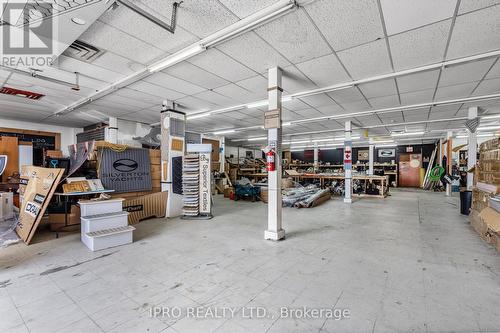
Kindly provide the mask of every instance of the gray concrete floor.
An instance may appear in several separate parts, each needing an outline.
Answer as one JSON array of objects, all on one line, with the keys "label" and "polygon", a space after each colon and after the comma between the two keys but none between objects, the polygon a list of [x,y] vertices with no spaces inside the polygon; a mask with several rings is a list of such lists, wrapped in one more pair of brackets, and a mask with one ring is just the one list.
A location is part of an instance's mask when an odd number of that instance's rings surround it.
[{"label": "gray concrete floor", "polygon": [[[28,246],[19,244],[0,250],[0,332],[7,332],[283,332],[500,332],[500,256],[479,238],[458,210],[458,198],[446,198],[444,194],[398,189],[387,199],[361,199],[349,206],[337,198],[313,209],[284,209],[284,223],[288,238],[280,242],[264,241],[263,234],[266,223],[266,205],[259,203],[229,201],[219,196],[215,200],[215,219],[208,221],[150,220],[138,224],[134,244],[94,253],[87,250],[79,240],[78,233]],[[198,307],[220,310],[226,307],[240,309],[235,315],[212,319],[164,316],[152,317],[149,310],[155,306],[187,309]],[[279,315],[280,307],[349,309],[350,319],[316,318],[284,318]],[[253,307],[261,307],[266,310],[264,318],[245,318]]]}]

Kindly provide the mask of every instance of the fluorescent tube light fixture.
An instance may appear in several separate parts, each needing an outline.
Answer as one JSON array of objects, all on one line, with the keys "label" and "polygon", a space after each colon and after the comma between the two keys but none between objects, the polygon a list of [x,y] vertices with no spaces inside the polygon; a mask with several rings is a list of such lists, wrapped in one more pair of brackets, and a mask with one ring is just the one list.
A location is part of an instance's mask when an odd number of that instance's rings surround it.
[{"label": "fluorescent tube light fixture", "polygon": [[404,136],[405,136],[422,135],[426,133],[422,131],[418,131],[420,132],[412,132],[396,133],[391,133],[391,136],[395,137]]},{"label": "fluorescent tube light fixture", "polygon": [[225,130],[213,132],[214,135],[218,135],[225,134],[234,133],[237,131],[233,129],[229,130]]},{"label": "fluorescent tube light fixture", "polygon": [[251,138],[248,138],[247,141],[258,141],[267,140],[267,137],[255,137]]},{"label": "fluorescent tube light fixture", "polygon": [[185,60],[194,56],[204,51],[205,47],[200,44],[194,44],[183,49],[169,56],[164,59],[157,62],[148,67],[149,72],[152,73],[158,72]]}]

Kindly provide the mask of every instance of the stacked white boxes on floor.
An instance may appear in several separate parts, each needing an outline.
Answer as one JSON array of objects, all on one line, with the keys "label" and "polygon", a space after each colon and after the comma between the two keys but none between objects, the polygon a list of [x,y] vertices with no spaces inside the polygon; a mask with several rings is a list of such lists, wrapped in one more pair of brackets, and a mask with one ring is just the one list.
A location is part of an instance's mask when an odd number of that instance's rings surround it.
[{"label": "stacked white boxes on floor", "polygon": [[131,243],[133,242],[133,233],[134,227],[128,225],[128,212],[122,211],[122,203],[124,199],[118,198],[115,199],[96,201],[89,200],[79,201],[81,212],[81,240],[90,250],[95,251]]}]

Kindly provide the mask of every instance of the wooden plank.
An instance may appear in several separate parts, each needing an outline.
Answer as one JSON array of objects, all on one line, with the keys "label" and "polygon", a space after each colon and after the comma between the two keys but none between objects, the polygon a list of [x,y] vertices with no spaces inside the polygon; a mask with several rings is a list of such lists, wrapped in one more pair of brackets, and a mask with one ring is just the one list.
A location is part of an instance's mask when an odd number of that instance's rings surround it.
[{"label": "wooden plank", "polygon": [[9,176],[12,176],[14,172],[19,172],[19,156],[18,137],[0,137],[0,154],[9,156],[8,157],[7,165],[4,172],[2,176],[3,181],[6,182]]}]

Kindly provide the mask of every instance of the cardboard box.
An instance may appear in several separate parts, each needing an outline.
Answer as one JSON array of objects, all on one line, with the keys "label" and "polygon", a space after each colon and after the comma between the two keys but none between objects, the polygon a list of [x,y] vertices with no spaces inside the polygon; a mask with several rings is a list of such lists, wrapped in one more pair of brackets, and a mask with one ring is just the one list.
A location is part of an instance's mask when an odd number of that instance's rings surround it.
[{"label": "cardboard box", "polygon": [[52,214],[54,213],[49,214],[49,222],[51,231],[61,231],[59,230],[68,231],[80,231],[80,219],[81,215],[80,211],[80,207],[76,205],[72,205],[70,211],[68,214],[68,218],[67,225],[65,228],[65,214]]},{"label": "cardboard box", "polygon": [[471,219],[471,224],[473,227],[483,240],[495,247],[497,251],[500,251],[500,213],[489,207],[487,207],[479,213],[477,211],[473,210],[470,215]]},{"label": "cardboard box", "polygon": [[267,203],[268,203],[268,192],[267,188],[263,187],[261,187],[260,197],[262,202]]},{"label": "cardboard box", "polygon": [[224,189],[224,198],[228,198],[230,197],[230,193],[235,190],[234,189],[233,187],[228,187]]}]

